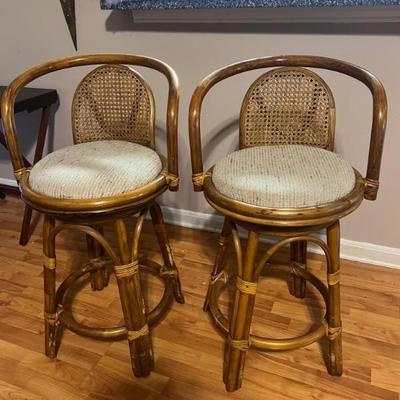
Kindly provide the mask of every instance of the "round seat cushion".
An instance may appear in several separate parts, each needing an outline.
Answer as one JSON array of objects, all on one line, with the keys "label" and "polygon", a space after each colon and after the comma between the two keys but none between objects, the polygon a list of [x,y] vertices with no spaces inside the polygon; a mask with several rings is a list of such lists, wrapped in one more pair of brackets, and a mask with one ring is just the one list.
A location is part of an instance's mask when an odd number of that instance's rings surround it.
[{"label": "round seat cushion", "polygon": [[227,197],[252,205],[267,208],[298,208],[316,206],[335,201],[349,194],[355,186],[356,178],[352,166],[335,153],[320,148],[300,145],[274,145],[248,148],[234,152],[216,164],[213,170],[212,180],[217,190]]},{"label": "round seat cushion", "polygon": [[162,169],[162,163],[157,153],[149,148],[135,143],[118,140],[105,140],[78,144],[60,149],[48,155],[32,167],[29,177],[29,186],[36,192],[51,197],[63,199],[89,199],[107,197],[125,193],[141,187],[155,179],[160,173]]}]

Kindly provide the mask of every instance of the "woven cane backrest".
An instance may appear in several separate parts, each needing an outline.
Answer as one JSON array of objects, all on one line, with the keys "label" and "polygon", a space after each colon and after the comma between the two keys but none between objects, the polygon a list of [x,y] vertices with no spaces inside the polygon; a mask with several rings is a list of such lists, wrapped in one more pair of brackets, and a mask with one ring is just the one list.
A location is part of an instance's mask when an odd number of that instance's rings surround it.
[{"label": "woven cane backrest", "polygon": [[335,122],[335,108],[333,96],[328,86],[318,75],[307,69],[295,67],[285,67],[271,70],[256,80],[249,89],[242,104],[240,122],[240,148],[266,145],[289,144],[301,144],[320,147],[332,150],[333,146]]},{"label": "woven cane backrest", "polygon": [[84,77],[75,92],[72,105],[72,122],[74,142],[78,143],[102,140],[124,140],[141,144],[154,148],[154,108],[154,99],[151,89],[140,75],[126,66],[117,64],[109,64],[97,68]]}]

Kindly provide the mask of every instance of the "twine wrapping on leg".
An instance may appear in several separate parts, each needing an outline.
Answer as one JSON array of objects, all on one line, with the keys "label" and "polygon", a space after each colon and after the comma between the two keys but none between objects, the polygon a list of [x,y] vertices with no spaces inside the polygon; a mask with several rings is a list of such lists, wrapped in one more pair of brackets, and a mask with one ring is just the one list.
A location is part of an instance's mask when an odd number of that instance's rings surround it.
[{"label": "twine wrapping on leg", "polygon": [[57,324],[58,322],[59,317],[63,310],[64,309],[60,308],[54,313],[52,313],[44,312],[44,317],[46,322],[53,326]]},{"label": "twine wrapping on leg", "polygon": [[149,328],[148,324],[145,324],[140,330],[136,331],[129,331],[127,332],[128,338],[129,341],[133,341],[141,337],[146,336],[149,332]]},{"label": "twine wrapping on leg", "polygon": [[255,295],[257,290],[257,284],[256,282],[252,282],[246,281],[241,278],[238,276],[236,279],[236,287],[243,293],[250,295]]},{"label": "twine wrapping on leg", "polygon": [[297,270],[298,269],[306,269],[306,265],[305,264],[294,261],[295,262],[291,262],[290,267],[290,272],[292,275],[302,277]]},{"label": "twine wrapping on leg", "polygon": [[222,279],[225,284],[227,283],[227,275],[225,271],[223,269],[222,271],[217,274],[218,275],[212,276],[211,277],[210,282],[210,286],[214,285],[215,283],[221,279]]},{"label": "twine wrapping on leg", "polygon": [[340,283],[340,270],[337,271],[333,273],[328,273],[327,277],[328,285],[332,286],[338,283]]},{"label": "twine wrapping on leg", "polygon": [[51,270],[55,269],[56,267],[56,258],[50,257],[45,256],[47,255],[43,255],[43,266],[48,269]]},{"label": "twine wrapping on leg", "polygon": [[160,277],[168,276],[175,277],[177,276],[177,270],[173,269],[170,269],[164,266],[160,268],[160,272],[159,273]]},{"label": "twine wrapping on leg", "polygon": [[342,326],[338,326],[340,327],[328,327],[327,334],[328,335],[328,339],[333,341],[334,340],[342,333]]},{"label": "twine wrapping on leg", "polygon": [[251,340],[250,336],[248,339],[236,339],[238,340],[232,339],[229,335],[228,338],[227,338],[229,346],[230,346],[241,351],[247,351],[251,346]]},{"label": "twine wrapping on leg", "polygon": [[133,262],[128,264],[122,265],[114,266],[114,271],[117,278],[117,279],[121,279],[121,278],[133,276],[139,272],[139,264],[138,260],[134,260]]}]

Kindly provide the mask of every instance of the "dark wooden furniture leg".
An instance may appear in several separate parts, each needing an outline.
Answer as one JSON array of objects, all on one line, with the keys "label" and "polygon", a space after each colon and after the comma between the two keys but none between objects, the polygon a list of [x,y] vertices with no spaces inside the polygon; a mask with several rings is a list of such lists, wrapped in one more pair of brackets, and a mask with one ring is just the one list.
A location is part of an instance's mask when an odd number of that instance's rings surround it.
[{"label": "dark wooden furniture leg", "polygon": [[[39,161],[42,157],[50,115],[51,107],[50,105],[42,108],[42,114],[40,123],[38,133],[37,143],[34,156],[34,164]],[[32,209],[26,205],[25,207],[20,237],[19,242],[20,245],[24,246],[28,243],[30,236],[31,223],[32,213]],[[25,161],[26,163],[30,164],[26,159]]]}]

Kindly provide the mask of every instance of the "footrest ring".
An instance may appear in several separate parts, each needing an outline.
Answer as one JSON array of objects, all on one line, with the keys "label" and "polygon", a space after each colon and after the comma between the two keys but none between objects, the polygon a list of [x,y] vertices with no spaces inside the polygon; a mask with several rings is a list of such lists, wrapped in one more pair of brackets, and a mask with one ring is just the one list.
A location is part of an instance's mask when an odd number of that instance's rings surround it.
[{"label": "footrest ring", "polygon": [[[249,335],[249,347],[260,350],[269,350],[278,351],[294,349],[306,346],[328,335],[328,327],[325,315],[319,326],[308,333],[303,335],[287,339],[281,339],[265,338],[254,335]],[[222,275],[214,281],[210,288],[210,298],[209,303],[210,309],[210,313],[217,327],[221,330],[224,335],[228,337],[229,333],[229,321],[222,313],[218,305],[218,297],[226,286],[226,279],[222,279]],[[321,294],[326,305],[328,301],[328,290],[322,281],[310,272],[295,265],[278,265],[270,264],[269,270],[278,271],[293,272],[293,267],[298,276],[300,276],[312,284]]]},{"label": "footrest ring", "polygon": [[[58,320],[64,326],[75,333],[86,337],[110,339],[111,338],[120,338],[129,335],[125,326],[111,327],[91,327],[80,323],[75,319],[71,310],[65,308],[63,302],[67,292],[79,278],[91,272],[104,268],[104,266],[95,265],[88,263],[80,270],[69,275],[60,286],[57,291],[56,298],[58,307]],[[173,299],[173,282],[168,274],[160,274],[163,268],[160,264],[142,257],[139,261],[139,266],[140,272],[148,272],[163,280],[165,286],[163,294],[160,301],[147,315],[148,325],[151,326],[159,322],[167,311]]]}]

